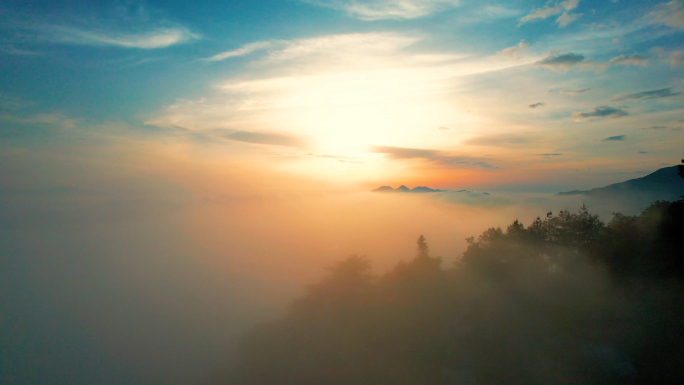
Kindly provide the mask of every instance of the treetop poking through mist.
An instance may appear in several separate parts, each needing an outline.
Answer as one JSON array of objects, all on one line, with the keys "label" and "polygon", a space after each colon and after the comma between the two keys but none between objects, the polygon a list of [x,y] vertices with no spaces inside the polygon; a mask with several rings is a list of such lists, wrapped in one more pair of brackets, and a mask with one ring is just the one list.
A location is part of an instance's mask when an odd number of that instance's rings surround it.
[{"label": "treetop poking through mist", "polygon": [[415,259],[401,263],[377,280],[371,280],[369,259],[354,255],[334,265],[326,278],[308,288],[307,293],[295,301],[286,317],[258,327],[245,341],[231,380],[247,384],[331,384],[370,383],[418,384],[473,383],[483,384],[614,383],[675,383],[683,374],[681,366],[684,326],[674,321],[684,316],[683,307],[679,306],[684,290],[684,237],[684,201],[672,202],[655,202],[638,216],[627,216],[617,213],[607,225],[583,206],[575,213],[566,210],[536,218],[527,228],[517,219],[504,230],[491,227],[476,238],[468,238],[468,248],[453,267],[440,269],[439,260],[429,256],[429,247],[423,234],[418,237]]}]

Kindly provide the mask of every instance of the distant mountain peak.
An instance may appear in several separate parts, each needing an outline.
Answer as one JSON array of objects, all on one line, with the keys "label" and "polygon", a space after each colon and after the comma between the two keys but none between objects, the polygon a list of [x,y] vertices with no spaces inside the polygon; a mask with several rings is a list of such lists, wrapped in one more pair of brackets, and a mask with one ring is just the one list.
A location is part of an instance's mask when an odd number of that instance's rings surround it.
[{"label": "distant mountain peak", "polygon": [[377,188],[371,191],[378,192],[391,192],[395,191],[392,187],[388,186],[382,186],[378,188]]},{"label": "distant mountain peak", "polygon": [[449,191],[447,190],[434,189],[424,186],[420,186],[410,189],[404,185],[402,185],[395,189],[389,186],[382,186],[378,188],[372,190],[372,192],[386,192],[409,193],[423,193],[442,192]]},{"label": "distant mountain peak", "polygon": [[590,190],[576,190],[565,192],[559,192],[555,196],[563,196],[582,195],[590,197],[621,197],[642,195],[649,196],[650,199],[673,200],[679,199],[684,193],[684,179],[678,175],[678,166],[672,166],[660,169],[643,177],[633,179],[599,188],[595,188]]}]

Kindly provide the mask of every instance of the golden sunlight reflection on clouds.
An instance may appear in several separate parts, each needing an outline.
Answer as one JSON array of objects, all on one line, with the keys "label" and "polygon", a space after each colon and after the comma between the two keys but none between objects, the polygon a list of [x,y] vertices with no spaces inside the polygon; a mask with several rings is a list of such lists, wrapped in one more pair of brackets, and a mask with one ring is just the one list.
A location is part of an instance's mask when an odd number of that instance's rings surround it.
[{"label": "golden sunlight reflection on clouds", "polygon": [[[249,142],[252,147],[259,144],[280,145],[270,151],[291,159],[298,157],[297,172],[333,180],[343,175],[350,181],[359,182],[371,177],[392,177],[392,168],[372,149],[376,146],[389,146],[405,148],[426,148],[467,157],[476,156],[473,147],[461,144],[472,137],[484,134],[506,132],[506,128],[490,116],[471,112],[474,100],[458,86],[468,76],[520,65],[532,61],[534,57],[493,57],[477,59],[465,55],[412,52],[409,48],[421,37],[389,33],[334,35],[311,39],[280,42],[264,58],[254,61],[255,74],[248,77],[237,75],[216,84],[215,94],[193,100],[180,100],[148,120],[148,124],[166,127],[179,127],[194,132]],[[414,168],[410,163],[429,163],[429,159],[407,158],[399,168]],[[246,151],[255,156],[260,150],[236,150],[231,153]],[[337,159],[337,165],[331,165],[330,159]],[[262,156],[256,163],[267,163]]]}]

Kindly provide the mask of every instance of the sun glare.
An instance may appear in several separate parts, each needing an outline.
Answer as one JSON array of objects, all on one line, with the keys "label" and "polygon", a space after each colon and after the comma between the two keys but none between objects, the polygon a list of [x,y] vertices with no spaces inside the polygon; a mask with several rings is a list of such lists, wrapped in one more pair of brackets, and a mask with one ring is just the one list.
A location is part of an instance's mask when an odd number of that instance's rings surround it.
[{"label": "sun glare", "polygon": [[261,114],[278,115],[279,119],[270,121],[276,122],[274,129],[309,137],[315,151],[344,155],[367,148],[372,145],[385,144],[397,146],[427,146],[444,144],[444,138],[437,138],[433,134],[440,127],[458,125],[470,118],[456,106],[444,100],[438,79],[423,69],[404,68],[392,70],[364,70],[323,73],[317,75],[270,79],[224,86],[225,91],[252,94],[249,104],[242,105],[244,109],[259,109]]}]

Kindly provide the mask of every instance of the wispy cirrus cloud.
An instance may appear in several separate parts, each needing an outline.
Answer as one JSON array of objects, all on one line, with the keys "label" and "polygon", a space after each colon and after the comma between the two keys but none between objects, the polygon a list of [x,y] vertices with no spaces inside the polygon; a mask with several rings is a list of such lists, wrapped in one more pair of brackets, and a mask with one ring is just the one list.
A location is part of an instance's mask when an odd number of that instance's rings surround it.
[{"label": "wispy cirrus cloud", "polygon": [[524,39],[519,42],[519,44],[511,47],[508,47],[496,53],[496,57],[508,58],[516,60],[520,59],[522,54],[529,48],[529,45]]},{"label": "wispy cirrus cloud", "polygon": [[579,0],[567,0],[563,1],[548,2],[544,7],[535,9],[530,13],[520,19],[519,25],[521,25],[531,21],[550,18],[548,17],[559,15],[556,21],[559,27],[565,27],[583,15],[580,13],[571,13],[570,11],[574,10],[579,4]]},{"label": "wispy cirrus cloud", "polygon": [[644,66],[648,66],[648,58],[640,55],[634,54],[636,55],[622,55],[612,58],[609,62],[609,64],[616,65],[623,65]]},{"label": "wispy cirrus cloud", "polygon": [[274,51],[269,55],[268,60],[275,61],[296,60],[305,57],[316,59],[324,57],[339,59],[359,59],[360,55],[377,56],[397,53],[397,52],[414,44],[423,38],[419,36],[405,34],[382,32],[372,32],[368,33],[358,33],[327,35],[318,37],[306,38],[279,42],[280,48]]},{"label": "wispy cirrus cloud", "polygon": [[39,51],[23,49],[17,48],[10,44],[6,45],[0,45],[0,53],[16,56],[40,56],[45,54]]},{"label": "wispy cirrus cloud", "polygon": [[522,12],[516,9],[507,7],[502,5],[487,4],[483,6],[477,10],[471,15],[468,17],[476,20],[480,18],[490,19],[501,19],[515,17],[519,16]]},{"label": "wispy cirrus cloud", "polygon": [[548,93],[559,93],[569,95],[576,95],[584,93],[589,91],[593,89],[591,88],[585,88],[581,89],[564,89],[559,90],[557,89],[553,89],[546,92]]},{"label": "wispy cirrus cloud", "polygon": [[659,125],[656,125],[652,126],[644,127],[640,128],[643,130],[658,131],[672,130],[670,131],[680,131],[683,129],[680,127],[665,126]]},{"label": "wispy cirrus cloud", "polygon": [[374,56],[384,53],[388,53],[403,49],[419,41],[419,37],[400,34],[373,32],[371,33],[358,33],[331,35],[291,40],[281,40],[261,41],[249,43],[237,49],[217,54],[203,60],[210,61],[221,61],[229,58],[243,56],[255,52],[270,49],[264,61],[275,62],[300,59],[307,56],[312,59],[319,58],[323,56],[340,58],[357,57],[362,54]]},{"label": "wispy cirrus cloud", "polygon": [[363,20],[370,21],[386,19],[412,19],[425,16],[440,11],[451,8],[456,7],[460,4],[460,0],[299,0],[307,3],[319,6],[333,9],[343,11],[353,17]]},{"label": "wispy cirrus cloud", "polygon": [[670,64],[671,66],[684,65],[684,50],[667,50],[662,47],[656,47],[651,50],[652,55],[657,58],[661,61]]},{"label": "wispy cirrus cloud", "polygon": [[574,13],[564,12],[557,18],[556,22],[559,26],[560,27],[565,27],[576,20],[580,18],[582,15],[581,13]]},{"label": "wispy cirrus cloud", "polygon": [[527,134],[494,134],[492,135],[485,135],[474,137],[463,142],[463,144],[468,145],[498,147],[504,147],[528,145],[537,141],[538,139],[536,136]]},{"label": "wispy cirrus cloud", "polygon": [[573,120],[578,121],[582,121],[591,119],[610,118],[618,118],[623,117],[628,115],[628,112],[622,109],[608,106],[598,106],[592,108],[586,112],[575,112],[572,116]]},{"label": "wispy cirrus cloud", "polygon": [[684,95],[682,92],[672,92],[672,88],[666,88],[648,91],[639,92],[635,93],[625,93],[614,96],[610,101],[616,101],[635,100],[633,101],[649,100],[665,98],[676,97]]},{"label": "wispy cirrus cloud", "polygon": [[662,55],[662,60],[667,63],[668,63],[673,66],[680,65],[684,65],[684,51],[672,51]]},{"label": "wispy cirrus cloud", "polygon": [[203,60],[210,61],[222,61],[228,59],[228,58],[244,56],[253,52],[269,48],[273,45],[273,42],[265,41],[261,42],[256,42],[245,45],[237,49],[224,52],[205,59]]},{"label": "wispy cirrus cloud", "polygon": [[570,90],[561,90],[560,93],[564,94],[575,95],[587,92],[593,89],[591,88],[582,88],[584,89]]},{"label": "wispy cirrus cloud", "polygon": [[377,153],[386,154],[393,159],[420,159],[450,167],[461,166],[466,165],[487,168],[496,168],[492,165],[479,158],[464,156],[455,156],[443,151],[428,149],[410,148],[387,146],[375,146],[371,148],[371,152]]},{"label": "wispy cirrus cloud", "polygon": [[24,109],[33,105],[32,101],[24,99],[15,94],[0,92],[0,111],[14,111]]},{"label": "wispy cirrus cloud", "polygon": [[647,15],[645,19],[654,24],[661,24],[676,29],[684,29],[684,1],[679,0],[678,0],[657,4],[654,10]]},{"label": "wispy cirrus cloud", "polygon": [[141,49],[154,49],[163,48],[193,40],[199,39],[200,35],[191,31],[179,23],[168,20],[163,13],[150,9],[143,3],[132,2],[125,6],[114,7],[97,14],[80,14],[76,13],[60,17],[45,17],[38,14],[32,14],[10,13],[12,21],[5,22],[1,26],[9,32],[4,40],[16,46],[22,51],[30,51],[30,44],[38,42],[47,42],[61,44],[91,46],[106,46]]},{"label": "wispy cirrus cloud", "polygon": [[653,125],[655,126],[643,127],[640,129],[645,130],[664,130],[668,129],[668,127],[666,126]]},{"label": "wispy cirrus cloud", "polygon": [[70,118],[60,113],[42,113],[26,116],[17,116],[5,113],[0,113],[0,121],[16,124],[25,124],[44,125],[58,127],[66,129],[71,129],[76,127],[77,121],[76,119]]},{"label": "wispy cirrus cloud", "polygon": [[156,28],[146,31],[132,33],[121,31],[115,31],[104,29],[87,29],[79,27],[66,26],[62,25],[50,25],[37,28],[47,33],[41,38],[55,43],[94,46],[113,46],[125,48],[151,49],[162,48],[199,38],[199,36],[182,27],[172,27]]},{"label": "wispy cirrus cloud", "polygon": [[209,132],[211,135],[233,141],[235,141],[255,144],[285,146],[288,147],[303,148],[307,142],[304,139],[294,135],[276,133],[228,130],[213,130]]},{"label": "wispy cirrus cloud", "polygon": [[445,139],[425,134],[425,127],[448,127],[467,124],[473,119],[464,108],[456,109],[444,100],[446,94],[458,99],[452,87],[467,76],[521,65],[516,61],[492,60],[453,53],[434,54],[420,50],[419,43],[425,37],[412,33],[371,32],[321,36],[290,40],[270,40],[266,51],[249,58],[250,63],[258,64],[260,72],[247,77],[230,74],[214,84],[214,93],[203,98],[179,101],[152,116],[146,123],[164,127],[181,127],[198,132],[221,128],[252,132],[289,133],[305,138],[316,151],[345,154],[364,151],[367,146],[385,140],[390,132],[398,133],[393,138],[396,145],[431,147]]}]

